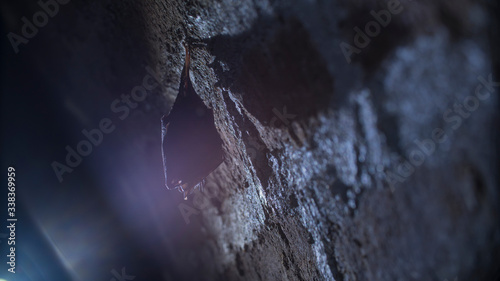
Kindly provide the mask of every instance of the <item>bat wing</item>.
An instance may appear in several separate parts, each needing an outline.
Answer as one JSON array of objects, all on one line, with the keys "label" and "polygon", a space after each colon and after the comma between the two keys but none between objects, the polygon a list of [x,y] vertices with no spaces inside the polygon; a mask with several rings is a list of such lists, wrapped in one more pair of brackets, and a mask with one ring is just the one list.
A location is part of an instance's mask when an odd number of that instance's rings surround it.
[{"label": "bat wing", "polygon": [[173,189],[168,186],[167,168],[167,165],[166,160],[167,162],[166,153],[166,148],[165,150],[166,142],[166,138],[168,127],[170,124],[169,116],[166,115],[162,117],[161,124],[162,131],[161,135],[161,139],[162,155],[164,171],[165,183],[165,187],[166,185],[167,189]]}]

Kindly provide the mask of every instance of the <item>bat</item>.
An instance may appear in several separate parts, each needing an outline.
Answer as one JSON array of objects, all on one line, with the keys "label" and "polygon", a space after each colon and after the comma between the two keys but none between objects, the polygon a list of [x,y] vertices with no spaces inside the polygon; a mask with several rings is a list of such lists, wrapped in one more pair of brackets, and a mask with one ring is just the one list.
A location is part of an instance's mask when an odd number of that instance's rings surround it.
[{"label": "bat", "polygon": [[185,44],[186,55],[185,62],[182,72],[178,95],[169,114],[163,116],[161,120],[162,134],[162,151],[165,181],[166,189],[176,189],[183,194],[185,200],[196,189],[204,190],[205,178],[224,161],[221,138],[215,126],[213,110],[207,107],[195,91],[192,84],[189,71],[190,65],[190,52],[188,44]]}]

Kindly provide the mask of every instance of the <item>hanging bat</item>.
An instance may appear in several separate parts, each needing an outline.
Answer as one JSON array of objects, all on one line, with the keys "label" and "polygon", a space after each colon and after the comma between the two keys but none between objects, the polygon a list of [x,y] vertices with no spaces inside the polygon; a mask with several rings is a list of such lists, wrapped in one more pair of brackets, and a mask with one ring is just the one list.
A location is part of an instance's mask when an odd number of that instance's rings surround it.
[{"label": "hanging bat", "polygon": [[194,90],[189,74],[190,62],[190,55],[189,46],[185,44],[186,55],[185,62],[182,72],[178,95],[169,114],[164,116],[161,121],[162,131],[162,148],[165,184],[168,189],[178,189],[183,195],[185,200],[196,189],[204,190],[205,178],[223,162],[224,158],[222,147],[222,141],[214,123],[214,117],[212,109],[208,108]]}]

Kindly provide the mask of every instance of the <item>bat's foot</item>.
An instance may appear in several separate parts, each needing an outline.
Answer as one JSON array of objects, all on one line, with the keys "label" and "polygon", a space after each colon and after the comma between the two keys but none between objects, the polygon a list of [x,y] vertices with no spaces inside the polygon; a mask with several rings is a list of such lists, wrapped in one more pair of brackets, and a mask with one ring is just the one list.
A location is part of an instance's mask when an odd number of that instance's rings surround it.
[{"label": "bat's foot", "polygon": [[178,191],[183,194],[184,200],[187,200],[188,195],[192,193],[192,186],[187,183],[183,183],[185,184],[179,185],[177,187]]},{"label": "bat's foot", "polygon": [[199,189],[203,192],[204,191],[205,183],[205,179],[202,179],[202,181],[194,185],[187,183],[182,184],[177,186],[178,190],[183,194],[184,200],[187,200],[187,197],[191,194],[197,189]]}]

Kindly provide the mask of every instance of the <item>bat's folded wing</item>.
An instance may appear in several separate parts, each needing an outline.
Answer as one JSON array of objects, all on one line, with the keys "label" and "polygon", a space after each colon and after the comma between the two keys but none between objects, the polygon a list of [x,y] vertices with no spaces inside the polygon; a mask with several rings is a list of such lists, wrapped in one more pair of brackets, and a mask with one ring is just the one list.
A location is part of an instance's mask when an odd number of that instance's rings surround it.
[{"label": "bat's folded wing", "polygon": [[161,135],[161,142],[162,152],[163,164],[165,181],[165,185],[168,189],[172,189],[168,184],[167,170],[166,155],[166,136],[168,128],[170,121],[167,115],[166,115],[162,117],[161,122],[161,129],[162,127]]}]

